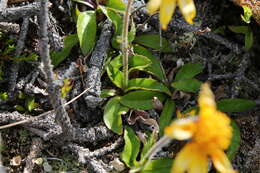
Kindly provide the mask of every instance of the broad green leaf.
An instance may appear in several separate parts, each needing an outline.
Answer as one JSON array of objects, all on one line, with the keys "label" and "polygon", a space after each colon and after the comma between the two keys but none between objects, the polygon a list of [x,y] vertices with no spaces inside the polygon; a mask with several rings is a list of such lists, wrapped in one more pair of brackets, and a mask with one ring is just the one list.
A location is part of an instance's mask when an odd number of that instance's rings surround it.
[{"label": "broad green leaf", "polygon": [[251,100],[235,98],[236,99],[223,99],[217,102],[217,107],[220,111],[225,112],[231,113],[232,112],[242,112],[250,109],[256,106],[256,102]]},{"label": "broad green leaf", "polygon": [[122,17],[113,9],[102,6],[99,6],[99,7],[102,11],[113,24],[114,26],[114,34],[111,40],[111,43],[114,48],[119,49],[120,47],[119,43],[117,41],[118,37],[121,36],[123,26]]},{"label": "broad green leaf", "polygon": [[247,26],[228,26],[228,27],[232,32],[240,34],[245,34],[249,32],[249,27]]},{"label": "broad green leaf", "polygon": [[19,105],[15,105],[15,109],[20,112],[26,112],[26,110],[23,106]]},{"label": "broad green leaf", "polygon": [[104,110],[104,114],[103,118],[104,122],[108,128],[112,130],[114,132],[120,135],[123,132],[122,121],[121,115],[127,113],[129,109],[126,107],[120,104],[119,99],[120,101],[120,97],[115,97],[111,99],[107,102],[107,103]]},{"label": "broad green leaf", "polygon": [[[162,37],[160,39],[160,35],[156,34],[144,34],[146,35],[141,35],[136,37],[134,41],[136,43],[140,44],[149,48],[150,48],[164,52],[172,52],[172,48],[171,48],[169,43],[166,39]],[[161,41],[161,46],[160,44]]]},{"label": "broad green leaf", "polygon": [[[147,57],[140,55],[133,55],[135,56],[130,56],[128,60],[129,66],[129,72],[133,71],[134,70],[142,70],[147,67],[151,64],[151,62]],[[122,55],[119,55],[113,59],[110,63],[114,68],[116,68],[120,69],[123,66],[122,57],[123,59]]]},{"label": "broad green leaf", "polygon": [[190,79],[192,78],[203,71],[203,66],[200,64],[193,64],[190,63],[183,65],[180,70],[179,69],[176,75],[175,80],[176,81],[186,79]]},{"label": "broad green leaf", "polygon": [[69,35],[64,38],[64,47],[61,51],[57,52],[52,52],[51,55],[52,65],[53,63],[54,67],[56,67],[64,60],[68,57],[72,48],[79,42],[77,34],[71,34],[73,35]]},{"label": "broad green leaf", "polygon": [[[121,15],[114,9],[107,7],[103,6],[99,6],[99,7],[101,10],[113,24],[114,26],[114,34],[111,41],[113,47],[117,49],[120,49],[121,47],[122,37],[121,39],[123,28],[123,19]],[[135,22],[132,22],[130,31],[128,35],[128,39],[129,43],[131,43],[135,37],[136,29],[134,23]]]},{"label": "broad green leaf", "polygon": [[245,36],[245,50],[247,50],[247,51],[252,47],[254,38],[253,37],[253,33],[250,27],[248,26],[229,26],[228,28],[233,32],[241,34],[244,34]]},{"label": "broad green leaf", "polygon": [[140,89],[145,90],[149,90],[154,91],[163,92],[171,96],[171,93],[167,87],[163,84],[153,79],[147,78],[137,78],[129,80],[128,84],[128,88],[127,86],[126,91]]},{"label": "broad green leaf", "polygon": [[251,28],[247,34],[245,34],[245,49],[248,51],[252,46],[254,41],[252,29],[251,31]]},{"label": "broad green leaf", "polygon": [[86,11],[79,14],[77,22],[77,32],[80,44],[80,47],[84,55],[88,55],[92,50],[94,47],[96,39],[96,30],[97,26],[96,21],[96,15],[95,11]]},{"label": "broad green leaf", "polygon": [[153,106],[152,101],[153,97],[157,97],[161,102],[165,99],[165,95],[162,93],[157,92],[153,91],[132,91],[134,92],[129,92],[129,93],[121,97],[120,102],[122,104],[126,106],[134,109],[145,110],[153,109]]},{"label": "broad green leaf", "polygon": [[136,165],[136,159],[140,149],[140,142],[139,140],[132,129],[128,127],[126,127],[124,133],[124,139],[125,143],[123,151],[121,154],[121,158],[125,163],[128,167],[132,167]]},{"label": "broad green leaf", "polygon": [[171,168],[173,163],[173,160],[168,158],[164,158],[157,160],[153,160],[149,161],[141,171],[141,173],[169,173],[171,172]]},{"label": "broad green leaf", "polygon": [[242,6],[244,13],[244,15],[241,14],[241,17],[244,22],[249,23],[250,23],[251,20],[250,19],[252,16],[252,10],[248,7],[244,5],[245,6]]},{"label": "broad green leaf", "polygon": [[101,92],[101,93],[100,97],[103,98],[114,96],[116,95],[116,90],[114,89],[103,89]]},{"label": "broad green leaf", "polygon": [[[110,79],[117,87],[122,88],[123,75],[122,71],[120,71],[121,66],[122,68],[122,55],[120,55],[116,57],[106,66],[107,73]],[[137,69],[140,70],[142,70],[150,64],[152,62],[147,58],[146,57],[139,55],[135,55],[137,56],[133,56],[129,57],[129,72],[130,72]]]},{"label": "broad green leaf", "polygon": [[116,36],[118,34],[116,33],[122,32],[122,26],[123,26],[122,22],[122,18],[114,9],[108,8],[104,6],[99,6],[99,7],[101,10],[106,16],[113,24],[115,28],[114,28]]},{"label": "broad green leaf", "polygon": [[130,56],[129,59],[129,73],[133,71],[134,70],[143,70],[151,64],[151,62],[147,57],[140,55],[133,55],[135,56]]},{"label": "broad green leaf", "polygon": [[159,134],[161,136],[163,136],[164,132],[164,128],[170,124],[174,113],[175,111],[175,104],[169,97],[166,101],[165,106],[164,104],[163,110],[160,116],[159,125],[160,129]]},{"label": "broad green leaf", "polygon": [[128,35],[128,40],[129,44],[133,42],[136,36],[136,29],[135,24],[132,20],[131,25],[131,27],[129,32]]},{"label": "broad green leaf", "polygon": [[117,56],[110,61],[110,65],[114,67],[115,68],[120,69],[121,68],[123,64],[122,59],[122,54],[121,54]]},{"label": "broad green leaf", "polygon": [[106,2],[106,6],[113,9],[121,11],[125,11],[126,6],[124,2],[121,0],[107,0]]},{"label": "broad green leaf", "polygon": [[232,120],[231,122],[232,130],[232,136],[233,134],[231,141],[231,142],[228,149],[227,148],[227,152],[226,152],[229,159],[231,162],[235,157],[235,156],[237,153],[239,149],[241,140],[240,134],[240,130],[238,126],[235,121]]},{"label": "broad green leaf", "polygon": [[107,71],[107,73],[110,79],[117,87],[122,88],[123,86],[122,87],[123,79],[123,74],[119,69],[114,67],[110,64],[109,64],[106,69]]},{"label": "broad green leaf", "polygon": [[172,83],[171,86],[178,90],[180,90],[186,92],[191,92],[195,93],[195,92],[199,91],[201,84],[203,83],[195,79],[183,79],[185,80],[180,80]]},{"label": "broad green leaf", "polygon": [[145,68],[145,72],[146,71],[151,74],[155,76],[162,81],[166,81],[166,76],[163,68],[162,67],[161,62],[155,57],[145,48],[139,45],[134,45],[134,52],[137,54],[142,55],[148,58],[153,63],[149,65],[149,66]]}]

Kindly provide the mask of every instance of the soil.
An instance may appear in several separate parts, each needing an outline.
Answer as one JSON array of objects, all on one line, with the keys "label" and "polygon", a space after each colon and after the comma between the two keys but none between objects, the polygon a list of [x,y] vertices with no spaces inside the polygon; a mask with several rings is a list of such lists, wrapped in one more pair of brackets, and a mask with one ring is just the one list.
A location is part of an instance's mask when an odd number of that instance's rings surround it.
[{"label": "soil", "polygon": [[[197,15],[195,21],[196,25],[191,27],[185,23],[178,9],[176,10],[175,15],[167,30],[161,33],[171,44],[175,53],[152,52],[155,56],[159,57],[167,75],[175,68],[178,62],[189,63],[201,63],[204,67],[204,71],[196,77],[203,82],[210,81],[212,89],[216,96],[217,100],[225,98],[243,98],[256,101],[256,107],[245,112],[228,114],[239,126],[241,137],[240,147],[232,163],[235,169],[242,173],[260,173],[260,80],[260,48],[260,26],[252,18],[250,24],[243,23],[240,16],[243,12],[242,8],[227,0],[207,0],[203,1],[196,1]],[[50,110],[52,106],[46,93],[46,81],[42,72],[38,67],[40,63],[40,58],[36,61],[20,61],[19,63],[0,57],[0,92],[8,92],[8,101],[0,101],[0,113],[11,113],[18,110],[26,117],[34,117]],[[31,172],[87,172],[98,172],[93,168],[88,165],[94,162],[81,161],[76,153],[66,148],[67,143],[61,144],[53,139],[45,140],[41,138],[42,147],[34,158],[34,167]],[[35,133],[35,128],[28,123],[21,126],[15,126],[1,130],[2,142],[0,160],[10,173],[16,173],[23,172],[32,146],[32,141],[39,137],[39,133]],[[71,16],[70,8],[74,8],[74,6],[69,7],[67,1],[51,1],[49,7],[50,23],[48,27],[51,51],[62,49],[63,45],[62,37],[76,32],[76,25]],[[71,50],[69,57],[54,69],[54,74],[61,78],[71,67],[73,76],[72,89],[65,98],[67,102],[83,91],[85,87],[85,82],[91,75],[91,55],[83,56],[78,46]],[[84,96],[65,108],[74,127],[89,128],[103,125],[103,111],[105,100],[99,101],[97,108],[92,103],[86,103]],[[34,53],[39,55],[40,49],[38,32],[39,26],[37,16],[30,15],[27,34],[24,47],[19,54],[29,54]],[[134,17],[136,26],[141,26],[147,21],[146,27],[137,29],[137,36],[146,33],[160,33],[158,15],[150,17],[142,10],[138,10]],[[79,143],[79,146],[88,148],[91,152],[101,148],[111,146],[120,136],[108,133],[108,135],[99,140],[92,142],[84,141]],[[8,55],[16,57],[18,47],[16,42],[21,36],[18,32],[6,27],[0,27],[0,32],[4,34],[4,39],[0,40],[0,56],[6,47],[8,40],[14,40],[15,49]],[[244,35],[235,33],[229,30],[226,26],[239,26],[241,25],[248,26],[252,29],[254,42],[252,46],[248,51],[244,51]],[[183,98],[178,93],[175,99],[177,109],[182,111],[196,105],[197,94],[186,93]],[[120,144],[116,149],[97,157],[105,165],[110,165],[117,158],[124,145]],[[10,1],[6,8],[14,8],[29,5],[36,2],[20,1]],[[109,79],[105,72],[100,79],[102,88],[115,88]],[[11,29],[13,24],[18,24],[22,33],[22,24],[25,19],[16,17],[4,22],[9,22]],[[97,35],[98,40],[102,34],[105,17],[101,14],[98,18],[99,23]],[[33,98],[37,106],[30,111],[28,105],[29,98]],[[14,119],[10,118],[8,122],[0,120],[1,126],[24,119],[20,118]],[[170,152],[174,155],[180,147],[180,144],[171,144],[177,148]],[[92,9],[81,4],[78,6],[82,11]],[[226,27],[225,31],[217,34],[213,31]],[[136,129],[147,128],[140,124],[132,127]],[[206,27],[210,28],[212,34],[207,34]],[[92,100],[98,97],[90,97],[94,104],[97,103]],[[3,16],[2,10],[0,7],[0,15]],[[8,26],[1,22],[0,26]],[[20,105],[24,110],[18,109]],[[127,124],[126,117],[123,122]],[[221,35],[221,39],[215,37]],[[123,171],[118,168],[117,172]],[[123,172],[128,172],[125,168]],[[22,98],[21,93],[25,94]],[[43,125],[40,129],[46,127]]]}]

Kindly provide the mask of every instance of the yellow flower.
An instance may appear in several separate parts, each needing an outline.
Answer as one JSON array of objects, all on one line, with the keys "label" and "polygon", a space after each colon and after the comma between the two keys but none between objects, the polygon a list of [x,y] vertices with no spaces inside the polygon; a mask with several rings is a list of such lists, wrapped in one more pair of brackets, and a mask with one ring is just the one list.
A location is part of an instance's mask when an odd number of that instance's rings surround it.
[{"label": "yellow flower", "polygon": [[150,14],[154,13],[156,11],[160,8],[160,21],[163,29],[166,29],[168,24],[170,21],[173,15],[175,9],[177,5],[179,6],[180,10],[184,17],[186,21],[190,24],[194,23],[192,22],[193,19],[196,15],[196,9],[193,0],[150,0],[148,4],[147,5],[148,10]]},{"label": "yellow flower", "polygon": [[232,137],[232,128],[230,125],[230,120],[227,115],[217,110],[212,91],[210,89],[208,84],[203,84],[201,88],[200,94],[198,100],[200,109],[199,116],[195,117],[178,119],[165,129],[165,135],[179,140],[184,140],[191,139],[177,155],[172,168],[172,173],[183,173],[187,172],[192,173],[208,173],[208,161],[210,157],[215,167],[219,172],[224,173],[234,173],[232,166],[225,153],[224,154],[224,150],[228,148]]}]

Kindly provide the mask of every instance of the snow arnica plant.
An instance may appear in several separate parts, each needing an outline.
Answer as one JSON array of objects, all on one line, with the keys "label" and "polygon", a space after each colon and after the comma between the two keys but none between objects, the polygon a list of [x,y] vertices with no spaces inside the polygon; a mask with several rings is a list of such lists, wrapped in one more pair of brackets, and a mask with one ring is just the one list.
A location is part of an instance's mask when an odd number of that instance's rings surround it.
[{"label": "snow arnica plant", "polygon": [[239,172],[252,173],[259,173],[260,139],[257,120],[260,88],[259,72],[260,20],[260,3],[254,0],[114,0],[0,0],[0,168],[0,173],[68,172],[77,173],[203,173],[232,173]]},{"label": "snow arnica plant", "polygon": [[227,115],[217,110],[216,104],[214,98],[214,96],[207,83],[201,86],[201,90],[199,96],[198,102],[199,106],[199,111],[198,116],[193,116],[186,118],[182,118],[175,121],[168,127],[166,127],[165,131],[165,135],[173,138],[179,140],[191,140],[184,147],[176,157],[173,164],[172,173],[185,173],[186,171],[192,173],[204,173],[208,172],[209,158],[211,162],[212,161],[215,167],[219,172],[224,173],[232,173],[237,172],[232,169],[232,166],[228,158],[224,152],[230,144],[232,136],[232,132],[231,121]]}]

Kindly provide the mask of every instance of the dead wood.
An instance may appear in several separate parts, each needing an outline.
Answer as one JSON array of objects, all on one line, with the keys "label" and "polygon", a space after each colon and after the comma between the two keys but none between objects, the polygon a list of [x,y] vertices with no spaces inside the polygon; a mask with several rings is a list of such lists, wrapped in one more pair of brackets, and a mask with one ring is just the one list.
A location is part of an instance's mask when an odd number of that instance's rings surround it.
[{"label": "dead wood", "polygon": [[89,68],[87,68],[87,76],[85,82],[87,88],[91,88],[88,93],[86,93],[84,97],[85,101],[85,102],[89,108],[95,109],[100,103],[101,99],[100,100],[101,88],[101,77],[102,71],[104,64],[105,59],[107,55],[107,52],[110,47],[110,41],[112,34],[112,23],[108,20],[106,20],[104,24],[101,32],[100,37],[93,52],[89,62]]},{"label": "dead wood", "polygon": [[37,158],[40,153],[43,147],[42,144],[42,140],[39,138],[33,138],[32,141],[32,145],[30,149],[30,152],[26,159],[26,163],[23,173],[32,173],[35,162],[32,160]]},{"label": "dead wood", "polygon": [[3,22],[12,22],[17,20],[21,18],[27,17],[28,19],[31,16],[37,15],[39,13],[40,9],[40,4],[39,2],[35,2],[24,6],[19,7],[5,8],[1,8],[0,13],[0,21]]}]

